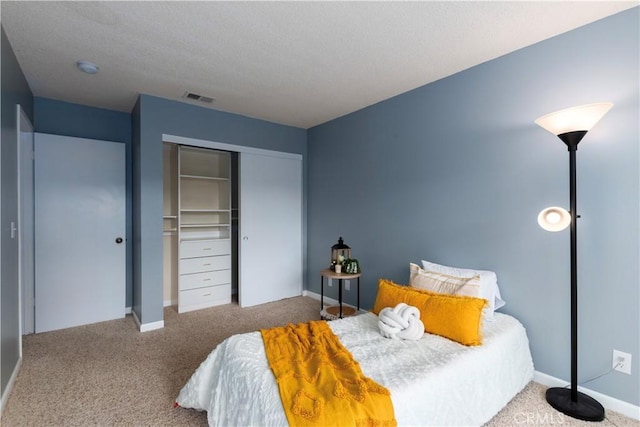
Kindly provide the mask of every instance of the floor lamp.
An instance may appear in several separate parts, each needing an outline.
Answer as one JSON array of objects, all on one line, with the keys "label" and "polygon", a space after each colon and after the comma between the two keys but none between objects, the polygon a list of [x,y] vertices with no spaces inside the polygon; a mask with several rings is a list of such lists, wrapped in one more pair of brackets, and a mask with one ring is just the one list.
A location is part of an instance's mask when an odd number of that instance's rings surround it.
[{"label": "floor lamp", "polygon": [[578,144],[586,134],[608,111],[614,105],[610,103],[598,103],[574,107],[548,114],[537,119],[535,123],[557,136],[567,145],[570,157],[570,211],[557,207],[546,208],[538,215],[538,224],[547,231],[560,231],[570,225],[571,277],[571,388],[549,388],[546,393],[546,400],[555,409],[571,417],[588,421],[602,421],[604,417],[604,409],[600,403],[591,397],[577,390],[577,367],[578,363],[577,352],[577,240],[576,219],[578,219],[576,201],[576,153]]}]

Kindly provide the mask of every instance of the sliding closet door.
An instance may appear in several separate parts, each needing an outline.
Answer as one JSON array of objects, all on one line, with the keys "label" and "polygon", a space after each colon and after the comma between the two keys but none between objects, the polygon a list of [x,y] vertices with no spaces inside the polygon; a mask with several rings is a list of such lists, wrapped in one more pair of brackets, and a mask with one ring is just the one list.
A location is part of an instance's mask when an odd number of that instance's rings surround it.
[{"label": "sliding closet door", "polygon": [[240,219],[239,226],[239,305],[245,307],[301,295],[302,289],[302,165],[301,156],[278,153],[271,155],[248,153],[240,153],[239,166]]}]

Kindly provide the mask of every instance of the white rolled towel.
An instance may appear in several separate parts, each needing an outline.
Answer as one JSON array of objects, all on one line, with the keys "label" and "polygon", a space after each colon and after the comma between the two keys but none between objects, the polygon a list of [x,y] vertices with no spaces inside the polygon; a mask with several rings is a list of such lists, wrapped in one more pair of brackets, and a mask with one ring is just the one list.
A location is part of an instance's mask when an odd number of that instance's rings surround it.
[{"label": "white rolled towel", "polygon": [[389,307],[384,308],[380,311],[378,323],[381,335],[387,338],[395,339],[416,340],[420,339],[424,334],[424,327],[423,323],[420,319],[420,312],[418,308],[404,303],[400,303],[393,308]]}]

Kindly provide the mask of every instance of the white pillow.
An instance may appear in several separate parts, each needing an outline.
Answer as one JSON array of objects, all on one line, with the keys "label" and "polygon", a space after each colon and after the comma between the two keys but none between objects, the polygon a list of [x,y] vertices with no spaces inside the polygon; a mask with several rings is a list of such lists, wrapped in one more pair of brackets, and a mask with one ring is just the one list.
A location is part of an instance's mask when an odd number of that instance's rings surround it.
[{"label": "white pillow", "polygon": [[493,320],[493,312],[505,305],[505,301],[502,300],[497,282],[497,277],[494,271],[477,270],[451,267],[437,264],[422,260],[422,265],[424,270],[436,272],[458,277],[469,278],[480,275],[480,290],[479,297],[488,300],[488,305],[485,311],[485,319]]},{"label": "white pillow", "polygon": [[433,271],[427,271],[415,264],[410,262],[410,274],[409,285],[412,287],[442,294],[467,296],[476,297],[480,297],[480,276],[476,275],[470,278],[460,277]]}]

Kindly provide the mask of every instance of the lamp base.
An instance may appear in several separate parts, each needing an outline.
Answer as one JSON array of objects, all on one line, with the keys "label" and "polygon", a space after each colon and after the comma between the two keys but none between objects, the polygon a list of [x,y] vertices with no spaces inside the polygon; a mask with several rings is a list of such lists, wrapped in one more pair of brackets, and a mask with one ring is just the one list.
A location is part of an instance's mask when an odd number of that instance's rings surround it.
[{"label": "lamp base", "polygon": [[546,395],[546,400],[552,407],[568,416],[585,421],[602,421],[605,415],[603,406],[597,401],[591,397],[581,392],[577,392],[577,402],[571,400],[571,389],[565,388],[547,388]]}]

